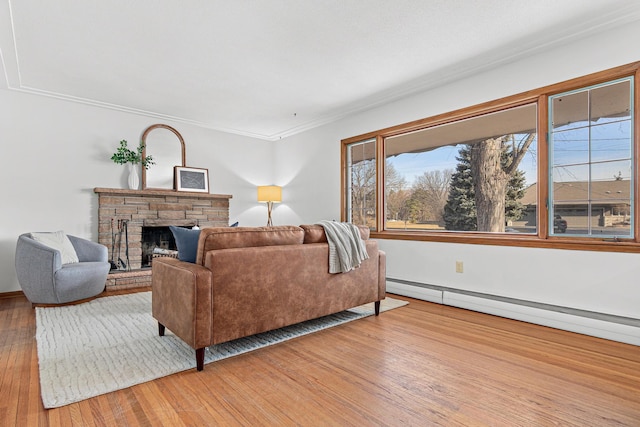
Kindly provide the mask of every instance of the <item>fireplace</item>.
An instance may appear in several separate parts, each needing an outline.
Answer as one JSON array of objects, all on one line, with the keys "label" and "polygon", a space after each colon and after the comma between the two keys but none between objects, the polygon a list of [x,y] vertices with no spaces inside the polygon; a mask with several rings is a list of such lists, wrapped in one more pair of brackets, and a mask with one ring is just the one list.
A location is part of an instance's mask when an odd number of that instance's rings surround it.
[{"label": "fireplace", "polygon": [[[141,276],[150,274],[149,250],[153,251],[153,246],[175,251],[175,243],[168,226],[172,225],[190,228],[196,225],[202,227],[229,226],[229,201],[232,196],[224,195],[158,190],[134,190],[95,188],[94,192],[98,194],[98,219],[99,223],[98,242],[106,246],[109,253],[109,260],[115,260],[118,269],[112,272],[149,271]],[[151,233],[152,237],[148,237],[155,243],[143,242],[145,233]],[[118,254],[127,264],[125,269],[118,261]],[[123,256],[127,251],[128,240],[128,263]],[[127,230],[120,228],[124,222]],[[150,275],[146,280],[150,283]]]}]

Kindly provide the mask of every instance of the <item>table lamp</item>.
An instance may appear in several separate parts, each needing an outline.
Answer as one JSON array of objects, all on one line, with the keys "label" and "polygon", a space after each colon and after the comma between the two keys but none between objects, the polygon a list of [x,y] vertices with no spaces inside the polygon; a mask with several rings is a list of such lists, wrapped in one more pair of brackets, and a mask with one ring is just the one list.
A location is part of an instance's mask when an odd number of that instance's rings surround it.
[{"label": "table lamp", "polygon": [[258,186],[257,194],[258,202],[267,203],[268,211],[268,218],[267,227],[272,226],[272,211],[273,203],[280,203],[282,200],[282,188],[279,186],[272,185],[270,186]]}]

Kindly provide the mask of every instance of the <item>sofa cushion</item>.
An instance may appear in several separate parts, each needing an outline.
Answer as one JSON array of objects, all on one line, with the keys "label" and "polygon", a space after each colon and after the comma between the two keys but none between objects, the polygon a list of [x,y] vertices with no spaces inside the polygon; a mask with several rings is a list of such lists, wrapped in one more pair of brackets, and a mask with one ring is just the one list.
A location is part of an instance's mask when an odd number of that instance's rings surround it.
[{"label": "sofa cushion", "polygon": [[198,241],[201,229],[191,229],[170,225],[169,228],[173,234],[178,252],[178,260],[195,263],[197,253]]},{"label": "sofa cushion", "polygon": [[214,250],[247,247],[272,246],[302,244],[304,239],[304,230],[296,226],[274,226],[272,227],[220,227],[206,228],[202,229],[198,243],[198,251],[196,259],[197,263],[202,265],[204,261],[204,254],[210,250]]},{"label": "sofa cushion", "polygon": [[[316,224],[311,225],[299,225],[304,231],[304,244],[313,243],[327,243],[327,240],[324,229],[322,225]],[[358,227],[360,231],[361,238],[364,240],[368,240],[370,235],[370,231],[368,227],[360,225]]]}]

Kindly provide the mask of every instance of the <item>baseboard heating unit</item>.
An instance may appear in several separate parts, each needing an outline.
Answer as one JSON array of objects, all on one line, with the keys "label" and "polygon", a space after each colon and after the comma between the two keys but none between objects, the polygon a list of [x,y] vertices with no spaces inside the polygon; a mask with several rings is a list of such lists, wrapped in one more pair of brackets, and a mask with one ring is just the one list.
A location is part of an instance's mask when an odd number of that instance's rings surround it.
[{"label": "baseboard heating unit", "polygon": [[450,288],[391,278],[387,278],[387,292],[427,301],[494,315],[602,338],[635,345],[640,345],[640,319],[636,319],[600,313],[521,300],[480,293],[458,290]]}]

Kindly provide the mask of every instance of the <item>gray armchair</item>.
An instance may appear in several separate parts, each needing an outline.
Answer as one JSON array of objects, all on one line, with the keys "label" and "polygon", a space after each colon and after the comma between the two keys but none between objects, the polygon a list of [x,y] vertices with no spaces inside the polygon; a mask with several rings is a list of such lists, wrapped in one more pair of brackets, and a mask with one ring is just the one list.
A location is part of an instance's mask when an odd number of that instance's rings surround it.
[{"label": "gray armchair", "polygon": [[15,266],[18,280],[26,297],[31,303],[52,304],[60,304],[79,300],[95,296],[104,290],[110,267],[108,260],[108,252],[105,246],[74,236],[68,235],[79,259],[79,263],[63,264],[60,251],[47,246],[31,238],[31,234],[27,233],[19,236],[17,243],[15,259]]}]

